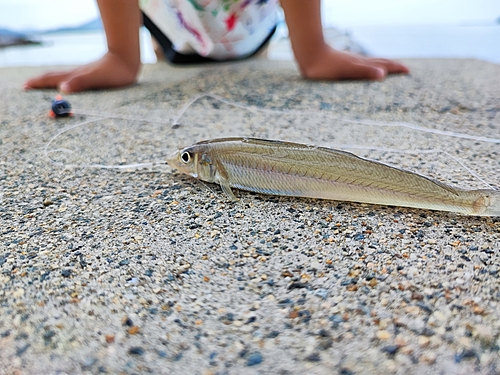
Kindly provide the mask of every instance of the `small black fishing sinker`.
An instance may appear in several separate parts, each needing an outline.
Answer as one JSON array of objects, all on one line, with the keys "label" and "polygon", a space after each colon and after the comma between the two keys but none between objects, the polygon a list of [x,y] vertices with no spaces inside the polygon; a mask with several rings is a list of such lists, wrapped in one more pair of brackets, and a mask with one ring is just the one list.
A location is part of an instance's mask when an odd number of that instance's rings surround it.
[{"label": "small black fishing sinker", "polygon": [[67,101],[63,99],[61,95],[57,95],[55,99],[52,102],[51,110],[49,114],[50,116],[55,118],[66,117],[72,116],[71,107],[70,103]]}]

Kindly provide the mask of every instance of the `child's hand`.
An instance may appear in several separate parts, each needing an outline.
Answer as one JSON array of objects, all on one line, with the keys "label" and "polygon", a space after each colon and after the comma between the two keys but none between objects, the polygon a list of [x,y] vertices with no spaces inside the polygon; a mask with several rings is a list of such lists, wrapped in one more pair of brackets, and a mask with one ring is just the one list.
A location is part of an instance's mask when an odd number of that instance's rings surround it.
[{"label": "child's hand", "polygon": [[315,59],[307,59],[307,64],[299,64],[299,68],[302,76],[307,79],[318,80],[380,80],[386,77],[387,74],[400,73],[405,74],[409,74],[409,69],[405,66],[394,61],[378,58],[369,58],[335,50],[326,44],[322,50],[317,51],[318,55]]},{"label": "child's hand", "polygon": [[97,61],[83,66],[67,72],[50,72],[29,80],[25,83],[24,89],[56,88],[65,93],[71,93],[94,89],[113,88],[128,86],[135,83],[140,64],[132,64],[125,62],[118,56],[109,52]]},{"label": "child's hand", "polygon": [[288,27],[292,48],[302,76],[307,79],[344,80],[350,79],[365,80],[379,80],[391,73],[401,73],[405,74],[410,71],[403,65],[390,60],[373,58],[368,58],[334,50],[325,42],[321,22],[321,0],[280,0]]}]

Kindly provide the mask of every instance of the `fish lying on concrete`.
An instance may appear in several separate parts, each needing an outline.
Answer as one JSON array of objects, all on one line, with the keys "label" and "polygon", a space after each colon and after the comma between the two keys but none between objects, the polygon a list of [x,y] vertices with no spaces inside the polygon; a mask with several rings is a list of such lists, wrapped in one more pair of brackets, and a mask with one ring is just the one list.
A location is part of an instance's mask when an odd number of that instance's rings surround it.
[{"label": "fish lying on concrete", "polygon": [[287,196],[305,197],[386,205],[456,212],[468,215],[489,216],[500,216],[500,191],[484,189],[468,190],[452,187],[424,176],[363,158],[347,152],[326,148],[288,142],[250,138],[222,138],[200,142],[175,152],[167,161],[170,166],[201,180],[220,184],[221,188],[232,200],[237,200],[230,188],[235,188],[260,193]]}]

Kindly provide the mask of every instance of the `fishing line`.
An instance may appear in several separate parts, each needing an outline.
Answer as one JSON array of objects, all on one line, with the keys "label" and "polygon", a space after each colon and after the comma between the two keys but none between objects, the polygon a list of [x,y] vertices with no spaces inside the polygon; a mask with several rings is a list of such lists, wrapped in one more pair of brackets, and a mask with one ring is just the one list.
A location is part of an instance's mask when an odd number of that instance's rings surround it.
[{"label": "fishing line", "polygon": [[[167,165],[166,161],[158,161],[120,165],[90,164],[70,164],[58,162],[52,159],[49,154],[59,152],[74,154],[71,150],[61,148],[55,149],[49,149],[50,145],[59,137],[70,130],[107,119],[114,119],[130,121],[137,121],[136,119],[119,115],[103,115],[95,113],[77,111],[77,115],[96,117],[67,127],[62,129],[53,136],[44,147],[44,154],[53,164],[67,168],[89,168],[126,170],[144,168],[152,168],[162,165]],[[264,108],[229,100],[219,95],[212,93],[202,93],[194,96],[185,103],[172,118],[170,124],[173,130],[182,125],[181,118],[192,105],[203,98],[210,98],[231,106],[255,113],[262,113],[299,116],[310,115],[318,115],[318,111],[302,110],[284,110]],[[353,119],[334,115],[330,113],[323,113],[328,117],[346,123],[379,127],[394,127],[405,128],[420,132],[490,143],[500,144],[500,139],[442,130],[434,129],[406,122],[389,122]],[[362,149],[407,154],[429,154],[434,153],[443,154],[452,159],[471,175],[491,189],[495,189],[477,173],[467,166],[458,158],[445,151],[439,150],[406,150],[383,148],[372,146],[336,145],[336,147],[342,149]],[[64,116],[72,115],[69,104],[58,96],[55,101],[63,104]],[[139,120],[142,122],[164,124],[162,121],[146,120]]]},{"label": "fishing line", "polygon": [[[425,127],[405,122],[383,122],[368,120],[355,120],[333,115],[332,117],[344,122],[373,126],[386,127],[402,127],[423,132],[466,139],[494,143],[500,143],[500,139],[471,135],[449,131],[444,131]],[[195,96],[186,103],[172,119],[172,126],[181,126],[180,119],[191,105],[203,98],[211,98],[232,106],[254,112],[261,112],[275,114],[282,114],[299,115],[312,114],[317,115],[318,112],[312,111],[299,111],[287,110],[287,111],[263,108],[244,104],[228,100],[216,94],[208,93],[204,93]],[[460,159],[445,151],[439,150],[401,150],[397,149],[381,148],[373,146],[360,146],[338,145],[336,147],[342,149],[364,149],[397,153],[410,154],[429,154],[433,153],[446,155],[453,160],[474,177],[491,189],[495,190],[497,189],[487,182],[477,173],[463,163]]]},{"label": "fishing line", "polygon": [[[427,133],[471,140],[500,144],[500,139],[481,136],[477,136],[450,131],[429,128],[411,123],[403,122],[388,122],[368,120],[351,119],[333,115],[329,113],[324,113],[329,117],[343,122],[364,125],[382,127],[400,127]],[[180,125],[180,119],[189,107],[197,101],[207,97],[212,98],[229,105],[247,110],[251,112],[261,112],[273,114],[281,114],[298,116],[309,115],[317,115],[319,111],[314,111],[302,110],[298,111],[294,110],[285,110],[269,109],[241,103],[228,100],[216,94],[207,93],[197,95],[188,101],[179,111],[178,115],[174,116],[172,120],[172,125]]]},{"label": "fishing line", "polygon": [[343,145],[338,145],[339,148],[344,149],[363,149],[384,152],[399,153],[411,155],[430,154],[443,154],[445,155],[457,163],[471,175],[476,178],[481,182],[485,184],[488,188],[493,190],[497,190],[497,188],[491,185],[486,181],[477,173],[467,166],[458,158],[454,156],[448,152],[440,150],[424,150],[420,149],[412,150],[403,150],[388,148],[383,148],[372,146]]},{"label": "fishing line", "polygon": [[51,143],[55,141],[58,137],[67,132],[73,129],[86,125],[100,121],[104,119],[112,118],[114,117],[101,117],[96,119],[92,119],[75,124],[62,129],[52,137],[44,147],[44,154],[52,163],[61,167],[68,168],[87,168],[110,169],[136,169],[141,168],[154,167],[158,165],[163,165],[167,164],[166,161],[151,162],[143,163],[138,163],[123,165],[114,165],[92,164],[71,164],[61,163],[54,160],[50,158],[49,154],[56,152],[63,152],[73,154],[74,152],[70,150],[66,149],[54,149],[50,150],[48,149]]}]

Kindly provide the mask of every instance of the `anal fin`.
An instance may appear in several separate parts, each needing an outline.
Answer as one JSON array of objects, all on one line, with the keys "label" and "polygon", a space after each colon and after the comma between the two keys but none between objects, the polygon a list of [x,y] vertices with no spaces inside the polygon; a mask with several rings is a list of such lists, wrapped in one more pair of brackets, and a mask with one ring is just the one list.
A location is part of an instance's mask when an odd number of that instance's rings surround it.
[{"label": "anal fin", "polygon": [[238,199],[233,193],[231,188],[227,182],[228,181],[220,181],[220,185],[224,193],[233,201],[237,201]]}]

